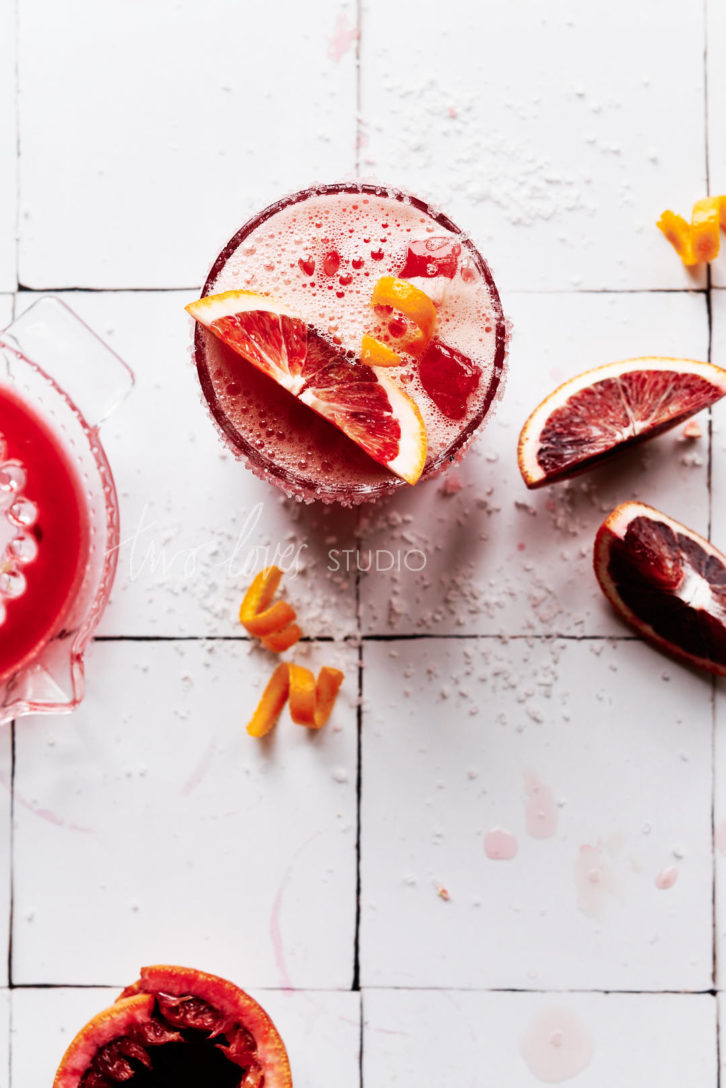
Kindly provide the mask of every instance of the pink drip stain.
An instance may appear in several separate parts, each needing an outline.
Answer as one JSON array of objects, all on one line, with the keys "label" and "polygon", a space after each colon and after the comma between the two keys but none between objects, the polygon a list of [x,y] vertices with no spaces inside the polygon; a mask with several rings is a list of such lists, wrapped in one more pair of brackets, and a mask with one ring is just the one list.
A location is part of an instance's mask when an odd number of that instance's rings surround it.
[{"label": "pink drip stain", "polygon": [[485,834],[484,847],[487,857],[492,860],[510,860],[514,858],[519,850],[516,838],[508,831],[498,827],[492,829]]},{"label": "pink drip stain", "polygon": [[715,842],[717,848],[722,855],[726,856],[726,820],[720,823],[716,829]]},{"label": "pink drip stain", "polygon": [[182,796],[188,796],[202,781],[206,775],[211,765],[216,749],[216,743],[212,739],[197,766],[182,787],[181,792]]},{"label": "pink drip stain", "polygon": [[[40,807],[37,803],[28,800],[15,790],[14,795],[14,800],[37,817],[57,827],[84,834],[93,833],[93,828],[68,823],[61,817],[50,809]],[[10,786],[4,774],[0,774],[0,782],[9,792]]]},{"label": "pink drip stain", "polygon": [[359,38],[359,32],[357,28],[349,27],[345,13],[340,13],[337,18],[335,28],[328,45],[328,55],[331,60],[338,63],[348,51],[352,45]]},{"label": "pink drip stain", "polygon": [[578,907],[587,917],[596,918],[602,914],[608,896],[616,892],[616,883],[612,869],[604,854],[601,844],[594,846],[586,844],[580,847],[575,864],[575,876]]},{"label": "pink drip stain", "polygon": [[568,1007],[554,1005],[541,1009],[532,1019],[521,1040],[521,1053],[532,1074],[543,1083],[558,1084],[577,1076],[590,1064],[594,1050],[592,1037],[579,1017]]},{"label": "pink drip stain", "polygon": [[294,987],[287,966],[284,942],[282,935],[280,916],[284,894],[296,864],[305,850],[323,832],[316,832],[303,842],[285,871],[272,906],[269,927],[270,941],[280,980],[281,988],[286,991],[292,991]]},{"label": "pink drip stain", "polygon": [[280,923],[280,914],[284,892],[292,870],[291,865],[286,872],[274,900],[270,918],[270,939],[282,989],[287,990],[293,990],[293,985],[287,967],[283,940]]},{"label": "pink drip stain", "polygon": [[533,773],[529,772],[525,774],[526,807],[525,816],[527,833],[532,837],[538,839],[550,838],[556,834],[558,814],[556,802],[550,789]]},{"label": "pink drip stain", "polygon": [[660,890],[667,890],[673,887],[677,880],[678,876],[678,868],[674,866],[663,870],[656,876],[655,883],[656,887]]}]

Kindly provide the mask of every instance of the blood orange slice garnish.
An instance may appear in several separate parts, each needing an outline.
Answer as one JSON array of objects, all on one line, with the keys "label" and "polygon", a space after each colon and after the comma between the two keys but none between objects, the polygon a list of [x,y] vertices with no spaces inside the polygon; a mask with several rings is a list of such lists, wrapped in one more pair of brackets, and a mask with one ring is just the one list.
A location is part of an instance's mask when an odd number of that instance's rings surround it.
[{"label": "blood orange slice garnish", "polygon": [[620,615],[651,643],[685,661],[719,675],[726,675],[726,558],[709,542],[671,518],[642,503],[629,501],[617,507],[599,528],[594,545],[594,569],[602,590]]},{"label": "blood orange slice garnish", "polygon": [[65,1053],[54,1081],[54,1088],[116,1088],[121,1084],[134,1088],[163,1088],[188,1085],[209,1088],[291,1088],[292,1084],[288,1055],[276,1028],[261,1006],[237,986],[216,976],[187,968],[159,966],[142,969],[140,980],[123,991],[116,1003],[93,1018],[76,1036]]},{"label": "blood orange slice garnish", "polygon": [[536,408],[523,427],[519,440],[518,457],[520,470],[528,488],[536,488],[574,475],[592,467],[627,446],[651,438],[712,404],[726,394],[726,372],[712,364],[685,359],[645,357],[626,360],[590,370],[563,384]]},{"label": "blood orange slice garnish", "polygon": [[270,297],[246,291],[231,291],[204,297],[186,307],[189,313],[223,342],[337,427],[376,461],[412,485],[419,479],[426,460],[426,430],[422,415],[412,398],[379,368],[366,365],[350,353],[342,350],[313,326]]}]

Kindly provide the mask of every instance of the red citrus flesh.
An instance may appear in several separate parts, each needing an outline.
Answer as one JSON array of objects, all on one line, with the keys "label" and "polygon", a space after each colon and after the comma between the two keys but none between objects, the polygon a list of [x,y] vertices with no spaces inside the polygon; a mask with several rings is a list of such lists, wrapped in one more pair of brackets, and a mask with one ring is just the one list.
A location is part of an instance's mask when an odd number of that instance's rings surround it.
[{"label": "red citrus flesh", "polygon": [[615,363],[586,372],[561,386],[534,410],[521,432],[518,453],[520,470],[528,487],[539,487],[585,471],[626,447],[658,435],[712,404],[726,393],[726,371],[711,364],[682,359],[641,358]]},{"label": "red citrus flesh", "polygon": [[478,387],[481,379],[481,370],[469,357],[437,340],[433,340],[419,360],[419,376],[424,390],[446,417],[452,419],[462,419],[466,417],[468,400]]},{"label": "red citrus flesh", "polygon": [[620,615],[644,637],[660,648],[694,665],[720,675],[726,675],[726,557],[699,535],[653,508],[639,502],[628,502],[616,508],[598,529],[594,549],[594,569],[602,590]]},{"label": "red citrus flesh", "polygon": [[286,1049],[270,1018],[256,1001],[234,984],[204,972],[172,966],[157,966],[142,969],[140,980],[123,991],[116,1003],[93,1018],[77,1035],[66,1052],[54,1080],[54,1088],[114,1088],[123,1083],[136,1088],[291,1088],[292,1082]]}]

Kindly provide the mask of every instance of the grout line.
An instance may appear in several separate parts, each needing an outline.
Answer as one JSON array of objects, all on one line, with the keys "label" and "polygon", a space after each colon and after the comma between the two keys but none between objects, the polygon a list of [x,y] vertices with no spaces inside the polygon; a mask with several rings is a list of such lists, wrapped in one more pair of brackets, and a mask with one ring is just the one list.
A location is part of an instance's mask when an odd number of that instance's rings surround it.
[{"label": "grout line", "polygon": [[201,285],[197,284],[190,286],[111,286],[81,286],[71,285],[34,287],[18,282],[17,291],[32,294],[63,293],[98,293],[102,294],[115,293],[199,293]]},{"label": "grout line", "polygon": [[[553,288],[549,289],[531,288],[512,288],[500,285],[501,291],[507,295],[532,295],[536,296],[563,295],[577,296],[582,295],[678,294],[708,294],[709,285],[702,286],[664,288],[654,287],[610,288]],[[106,286],[50,285],[43,287],[34,287],[18,282],[16,290],[31,294],[62,293],[178,293],[200,292],[200,285],[136,286]],[[359,153],[356,149],[356,174],[358,172]],[[726,290],[726,285],[714,289]]]},{"label": "grout line", "polygon": [[619,288],[553,288],[549,289],[533,288],[510,288],[499,285],[502,294],[511,295],[533,295],[537,296],[560,295],[619,295],[642,294],[706,294],[709,286],[677,287],[671,288],[649,287]]},{"label": "grout line", "polygon": [[357,31],[355,55],[356,78],[355,97],[355,177],[360,179],[361,171],[361,158],[362,118],[361,113],[362,99],[361,55],[362,33],[362,0],[356,0],[356,27]]},{"label": "grout line", "polygon": [[[382,634],[378,633],[360,634],[358,632],[340,637],[326,635],[301,637],[300,643],[343,643],[388,642],[434,640],[488,640],[505,642],[519,640],[530,640],[544,642],[564,641],[585,642],[601,641],[610,643],[642,641],[639,635],[609,634],[578,635],[554,633],[519,633],[515,634],[499,633],[408,633]],[[236,642],[254,643],[258,640],[245,635],[95,635],[92,641],[101,643],[114,642]]]},{"label": "grout line", "polygon": [[[553,988],[495,987],[487,988],[450,985],[450,986],[377,985],[364,987],[359,993],[361,1000],[366,993],[378,992],[417,993],[450,993],[547,995],[556,994],[597,994],[617,996],[640,996],[717,997],[721,991],[711,988],[699,990],[665,989],[643,989],[639,990],[608,988]],[[76,983],[72,982],[52,983],[24,982],[15,984],[7,990],[20,991],[48,991],[68,989],[79,990],[122,990],[127,983]],[[352,992],[346,988],[325,986],[284,988],[277,986],[250,986],[255,992],[281,994],[300,993],[346,994]]]},{"label": "grout line", "polygon": [[[361,910],[361,851],[362,775],[362,704],[363,682],[363,645],[361,631],[361,574],[357,569],[355,581],[355,608],[356,638],[358,645],[356,725],[356,842],[355,846],[356,872],[354,939],[354,959],[352,985],[352,991],[360,991],[360,932]],[[361,516],[359,512],[356,516],[356,548],[360,547],[361,540],[360,529]]]},{"label": "grout line", "polygon": [[[711,794],[712,910],[712,977],[716,995],[715,1012],[716,1083],[717,1088],[721,1085],[720,1005],[717,994],[719,977],[718,944],[716,827],[717,731],[716,677],[711,677],[712,755]],[[704,123],[706,192],[710,196],[709,100],[708,71],[708,40],[709,0],[703,0],[704,34],[703,62],[704,68]],[[711,539],[713,516],[713,407],[708,410],[708,449],[707,472],[708,511],[708,539]],[[712,362],[713,334],[713,289],[711,265],[707,264],[707,284],[706,299],[708,327],[707,361]]]},{"label": "grout line", "polygon": [[16,762],[16,723],[14,719],[10,724],[10,816],[9,839],[9,899],[8,932],[7,968],[8,986],[11,990],[14,984],[13,941],[14,930],[15,882],[15,844],[14,840],[15,824],[15,784]]},{"label": "grout line", "polygon": [[14,75],[15,89],[15,124],[16,174],[15,245],[15,278],[16,284],[15,293],[19,288],[20,246],[21,196],[20,171],[21,147],[20,124],[20,0],[15,0],[14,11],[15,53]]},{"label": "grout line", "polygon": [[359,1087],[363,1088],[364,1080],[363,1074],[364,1054],[364,1045],[365,1041],[364,1032],[364,1018],[365,1014],[364,999],[364,993],[362,990],[359,995],[359,1028],[358,1059]]}]

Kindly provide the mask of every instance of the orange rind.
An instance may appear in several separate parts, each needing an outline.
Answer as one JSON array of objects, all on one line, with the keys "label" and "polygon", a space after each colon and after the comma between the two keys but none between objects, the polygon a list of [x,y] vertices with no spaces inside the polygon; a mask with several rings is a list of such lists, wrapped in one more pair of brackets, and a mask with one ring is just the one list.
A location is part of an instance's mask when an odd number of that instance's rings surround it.
[{"label": "orange rind", "polygon": [[303,633],[295,622],[296,612],[287,602],[281,601],[270,604],[284,573],[274,565],[263,569],[257,574],[243,599],[239,612],[239,621],[250,634],[261,639],[262,644],[268,649],[274,652],[283,652],[298,641]]},{"label": "orange rind", "polygon": [[389,347],[370,335],[364,334],[362,338],[361,349],[361,361],[370,366],[396,367],[402,364],[401,356]]},{"label": "orange rind", "polygon": [[713,261],[718,256],[720,249],[720,228],[726,230],[726,196],[715,196],[702,199],[694,202],[690,224],[682,217],[670,210],[664,211],[656,224],[679,255],[684,265],[690,267],[700,263]]},{"label": "orange rind", "polygon": [[400,312],[419,329],[408,345],[408,350],[415,354],[422,352],[433,338],[437,318],[435,305],[430,297],[425,292],[408,281],[391,276],[383,276],[376,283],[372,293],[371,306],[390,307]]},{"label": "orange rind", "polygon": [[319,672],[317,682],[309,669],[293,663],[281,663],[275,670],[267,684],[257,707],[247,727],[248,734],[258,738],[265,736],[272,729],[289,697],[290,713],[293,721],[310,729],[318,730],[328,721],[344,676],[340,670],[323,666]]}]

